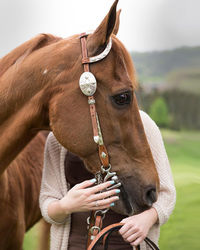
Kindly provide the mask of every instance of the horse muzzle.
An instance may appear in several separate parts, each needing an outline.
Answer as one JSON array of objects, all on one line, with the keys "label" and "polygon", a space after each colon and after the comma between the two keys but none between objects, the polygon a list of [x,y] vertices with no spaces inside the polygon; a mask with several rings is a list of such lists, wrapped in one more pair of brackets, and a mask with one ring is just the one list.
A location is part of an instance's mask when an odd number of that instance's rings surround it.
[{"label": "horse muzzle", "polygon": [[150,185],[146,187],[142,187],[141,185],[133,185],[133,183],[130,183],[126,180],[120,180],[121,184],[120,189],[120,197],[119,201],[116,202],[114,207],[111,209],[115,212],[130,216],[137,214],[146,210],[150,208],[157,199],[157,191],[155,186],[154,185]]}]

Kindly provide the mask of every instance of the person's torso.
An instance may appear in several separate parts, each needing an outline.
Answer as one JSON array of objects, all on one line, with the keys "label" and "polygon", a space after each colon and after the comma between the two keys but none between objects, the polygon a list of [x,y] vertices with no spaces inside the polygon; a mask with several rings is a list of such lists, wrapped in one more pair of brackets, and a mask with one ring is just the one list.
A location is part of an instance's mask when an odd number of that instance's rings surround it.
[{"label": "person's torso", "polygon": [[[87,219],[90,215],[90,212],[80,212],[71,214],[71,227],[69,239],[68,250],[77,250],[86,249],[87,235]],[[65,163],[65,174],[67,183],[69,183],[71,187],[85,180],[94,178],[94,175],[87,170],[84,165],[80,158],[76,156],[69,152],[67,152]],[[110,238],[109,243],[109,249],[122,250],[133,250],[130,244],[124,241],[118,232],[114,232]],[[111,224],[120,222],[125,216],[118,214],[111,210],[109,210],[106,215],[103,221],[103,228]],[[97,250],[103,249],[102,244],[100,244]]]}]

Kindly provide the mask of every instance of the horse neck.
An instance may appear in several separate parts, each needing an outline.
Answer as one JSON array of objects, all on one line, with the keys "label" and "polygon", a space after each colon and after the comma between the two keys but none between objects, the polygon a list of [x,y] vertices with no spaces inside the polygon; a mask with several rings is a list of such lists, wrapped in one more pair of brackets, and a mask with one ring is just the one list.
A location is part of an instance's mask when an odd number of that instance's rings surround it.
[{"label": "horse neck", "polygon": [[0,190],[2,190],[2,192],[0,194],[0,198],[1,202],[3,200],[8,196],[9,190],[8,174],[7,171],[4,171],[3,174],[0,175]]},{"label": "horse neck", "polygon": [[17,70],[12,68],[7,71],[3,75],[0,79],[0,139],[1,143],[0,152],[0,175],[4,171],[9,164],[37,133],[38,130],[45,129],[44,114],[41,110],[42,110],[42,90],[44,86],[40,85],[37,81],[31,82],[29,78],[29,80],[20,78],[21,74],[14,74]]}]

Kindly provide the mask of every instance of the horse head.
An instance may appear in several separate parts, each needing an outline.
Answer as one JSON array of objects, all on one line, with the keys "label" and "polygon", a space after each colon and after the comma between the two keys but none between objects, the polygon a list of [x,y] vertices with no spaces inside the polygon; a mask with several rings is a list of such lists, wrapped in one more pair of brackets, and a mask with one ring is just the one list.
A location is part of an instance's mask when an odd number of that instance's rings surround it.
[{"label": "horse head", "polygon": [[[97,55],[105,49],[111,36],[113,41],[111,51],[105,59],[90,65],[90,70],[97,79],[97,90],[95,94],[96,107],[99,118],[103,136],[104,142],[107,148],[112,168],[118,175],[123,187],[125,196],[117,204],[114,209],[122,213],[132,214],[134,212],[141,211],[149,207],[155,202],[159,185],[158,176],[150,149],[145,134],[134,92],[136,88],[136,81],[134,68],[129,54],[123,45],[116,37],[119,24],[119,16],[116,12],[117,1],[116,0],[109,12],[97,29],[87,39],[87,49],[90,56]],[[101,164],[98,155],[97,146],[93,140],[92,127],[87,98],[81,92],[78,84],[80,76],[83,72],[83,66],[81,62],[82,56],[79,36],[74,36],[66,44],[61,43],[61,51],[66,69],[61,72],[57,77],[57,82],[62,90],[52,99],[49,105],[49,113],[51,128],[59,142],[69,150],[77,155],[81,157],[88,169],[94,174],[99,171]],[[131,209],[125,209],[127,203],[131,204]],[[54,65],[59,65],[61,59],[59,58]]]},{"label": "horse head", "polygon": [[[14,108],[21,107],[17,122],[19,124],[19,117],[26,117],[27,122],[18,127],[32,132],[41,129],[52,130],[58,141],[71,152],[79,156],[84,162],[88,170],[94,174],[100,170],[101,163],[98,154],[97,145],[93,139],[93,132],[87,97],[80,91],[79,84],[80,77],[83,72],[82,55],[80,40],[80,35],[75,35],[66,39],[57,38],[47,35],[41,35],[32,41],[15,51],[16,56],[9,62],[12,67],[4,73],[0,72],[4,79],[13,83],[13,70],[15,70],[15,86],[13,92],[17,93],[18,100],[15,104]],[[112,47],[108,55],[102,60],[90,65],[90,70],[97,79],[97,90],[94,95],[103,138],[109,155],[112,170],[116,172],[122,185],[123,194],[113,209],[124,214],[132,214],[149,208],[156,199],[159,186],[159,181],[153,158],[146,138],[135,95],[136,85],[136,80],[134,68],[130,55],[124,46],[116,37],[119,25],[119,15],[116,11],[117,1],[115,1],[108,13],[96,30],[87,37],[87,49],[89,56],[95,56],[102,52],[112,37]],[[27,92],[22,93],[23,87]],[[16,138],[20,133],[19,129],[17,134]],[[10,61],[8,57],[4,59]],[[14,106],[9,105],[9,109]],[[129,209],[126,208],[129,203]]]}]

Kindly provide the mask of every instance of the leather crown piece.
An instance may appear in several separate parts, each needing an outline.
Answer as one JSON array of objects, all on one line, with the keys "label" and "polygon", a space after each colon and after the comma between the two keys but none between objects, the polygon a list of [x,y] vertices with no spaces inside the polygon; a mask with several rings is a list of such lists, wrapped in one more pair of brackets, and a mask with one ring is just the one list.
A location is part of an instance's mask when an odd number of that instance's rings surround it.
[{"label": "leather crown piece", "polygon": [[[84,64],[84,71],[85,71],[81,76],[79,81],[79,85],[81,90],[84,95],[88,96],[92,96],[96,92],[97,86],[97,82],[95,76],[90,72],[89,71],[89,64],[97,62],[105,58],[109,53],[112,47],[112,39],[111,37],[106,47],[103,52],[96,56],[90,57],[87,56],[87,52],[86,43],[84,42],[82,42],[82,52],[83,56],[82,60],[82,64]],[[80,38],[87,37],[92,32],[89,32],[81,34]]]}]

